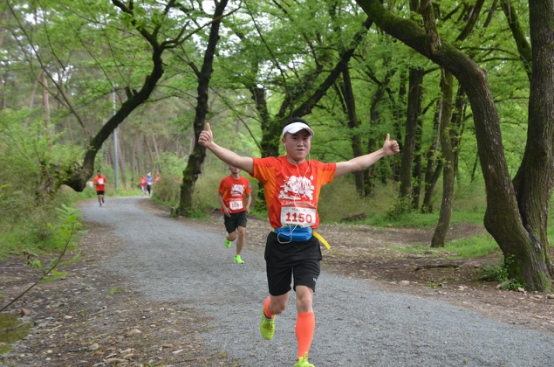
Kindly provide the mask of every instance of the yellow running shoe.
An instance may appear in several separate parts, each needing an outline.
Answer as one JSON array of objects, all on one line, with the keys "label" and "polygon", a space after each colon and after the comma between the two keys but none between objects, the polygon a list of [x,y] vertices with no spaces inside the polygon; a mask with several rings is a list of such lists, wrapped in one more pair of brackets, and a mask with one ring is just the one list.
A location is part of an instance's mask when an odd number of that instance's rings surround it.
[{"label": "yellow running shoe", "polygon": [[263,308],[262,310],[262,319],[260,325],[260,330],[263,338],[267,340],[271,340],[273,338],[275,331],[275,322],[274,317],[270,319],[266,317]]},{"label": "yellow running shoe", "polygon": [[313,364],[309,363],[307,355],[306,355],[303,357],[299,358],[297,362],[295,363],[294,367],[315,367]]}]

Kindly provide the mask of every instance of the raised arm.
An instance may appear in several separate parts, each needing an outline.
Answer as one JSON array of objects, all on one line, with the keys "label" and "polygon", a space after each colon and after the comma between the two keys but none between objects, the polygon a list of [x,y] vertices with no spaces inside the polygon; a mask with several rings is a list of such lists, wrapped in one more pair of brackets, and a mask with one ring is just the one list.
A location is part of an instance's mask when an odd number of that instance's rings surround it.
[{"label": "raised arm", "polygon": [[210,127],[209,123],[206,124],[206,130],[201,131],[198,141],[198,143],[203,146],[209,150],[221,160],[226,163],[230,165],[238,168],[250,174],[254,173],[253,172],[253,158],[241,156],[232,151],[222,147],[216,144],[213,140],[213,134]]},{"label": "raised arm", "polygon": [[336,170],[334,177],[336,178],[341,176],[345,174],[355,172],[369,167],[382,158],[386,156],[391,156],[396,154],[400,151],[399,146],[396,140],[390,141],[390,136],[391,135],[387,134],[386,139],[382,148],[378,150],[368,154],[361,156],[356,157],[348,161],[344,162],[338,162]]}]

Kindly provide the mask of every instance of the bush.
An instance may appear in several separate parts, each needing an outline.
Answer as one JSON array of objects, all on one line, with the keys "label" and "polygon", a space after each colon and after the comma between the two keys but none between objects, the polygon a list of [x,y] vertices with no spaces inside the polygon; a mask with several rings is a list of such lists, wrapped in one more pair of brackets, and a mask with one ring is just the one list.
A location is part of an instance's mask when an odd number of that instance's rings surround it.
[{"label": "bush", "polygon": [[525,284],[521,281],[517,279],[509,279],[509,268],[513,266],[514,260],[514,255],[512,255],[500,264],[496,266],[488,266],[483,269],[483,275],[481,278],[482,280],[503,282],[503,283],[500,289],[517,291],[519,287],[520,288],[525,288]]},{"label": "bush", "polygon": [[[70,204],[79,197],[72,190],[66,187],[62,187],[51,200],[42,201],[37,199],[37,191],[40,186],[42,176],[40,170],[41,164],[55,163],[65,167],[81,153],[78,148],[70,144],[63,144],[58,141],[63,134],[54,134],[53,130],[47,131],[40,116],[36,116],[33,111],[22,110],[17,112],[2,110],[0,116],[0,175],[0,257],[17,254],[24,250],[48,250],[55,247],[52,231],[48,227],[46,223],[57,217],[55,209],[63,203]],[[23,125],[20,121],[28,121],[28,125]]]}]

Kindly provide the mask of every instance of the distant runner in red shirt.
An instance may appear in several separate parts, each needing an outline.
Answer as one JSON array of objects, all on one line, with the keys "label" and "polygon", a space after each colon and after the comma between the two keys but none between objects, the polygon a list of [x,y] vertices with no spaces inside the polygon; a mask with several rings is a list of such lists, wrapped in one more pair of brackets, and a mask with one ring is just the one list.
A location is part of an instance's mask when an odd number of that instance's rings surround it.
[{"label": "distant runner in red shirt", "polygon": [[294,367],[314,367],[308,360],[308,354],[312,343],[315,327],[315,317],[313,309],[313,297],[320,272],[321,251],[317,233],[313,231],[319,226],[319,217],[317,208],[321,187],[346,174],[366,169],[382,158],[399,153],[399,145],[387,135],[382,148],[369,154],[355,157],[347,161],[328,163],[308,159],[314,132],[305,120],[298,118],[291,118],[283,127],[281,141],[287,154],[279,157],[252,158],[239,155],[215,143],[209,123],[199,137],[198,142],[224,162],[248,173],[263,184],[270,224],[274,229],[267,237],[264,257],[266,261],[266,272],[269,291],[269,295],[263,304],[260,331],[264,339],[269,340],[273,338],[275,330],[275,315],[281,314],[287,306],[292,282],[296,297],[297,320],[296,318],[297,360]]},{"label": "distant runner in red shirt", "polygon": [[147,194],[147,190],[146,192],[147,186],[147,178],[144,176],[142,176],[139,180],[139,186],[141,190],[142,196],[148,195]]},{"label": "distant runner in red shirt", "polygon": [[221,210],[224,214],[224,222],[227,233],[225,240],[225,245],[228,249],[236,238],[236,254],[233,261],[238,264],[243,264],[244,262],[241,257],[241,252],[245,242],[247,218],[246,215],[250,210],[252,188],[248,179],[240,175],[240,169],[232,166],[228,166],[232,174],[222,179],[218,191],[218,199],[221,205]]},{"label": "distant runner in red shirt", "polygon": [[105,190],[106,178],[105,176],[101,174],[101,170],[97,170],[97,176],[94,178],[93,183],[95,185],[97,194],[98,200],[100,207],[102,207],[102,203],[104,203]]}]

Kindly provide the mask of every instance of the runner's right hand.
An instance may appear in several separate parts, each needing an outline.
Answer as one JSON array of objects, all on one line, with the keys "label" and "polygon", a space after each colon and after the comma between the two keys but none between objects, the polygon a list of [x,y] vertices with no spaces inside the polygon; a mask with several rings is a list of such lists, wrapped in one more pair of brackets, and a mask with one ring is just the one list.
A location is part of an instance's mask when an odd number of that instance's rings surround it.
[{"label": "runner's right hand", "polygon": [[207,147],[213,143],[213,134],[211,130],[210,125],[209,123],[206,123],[206,129],[201,132],[198,140],[199,144],[205,147]]}]

